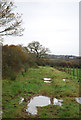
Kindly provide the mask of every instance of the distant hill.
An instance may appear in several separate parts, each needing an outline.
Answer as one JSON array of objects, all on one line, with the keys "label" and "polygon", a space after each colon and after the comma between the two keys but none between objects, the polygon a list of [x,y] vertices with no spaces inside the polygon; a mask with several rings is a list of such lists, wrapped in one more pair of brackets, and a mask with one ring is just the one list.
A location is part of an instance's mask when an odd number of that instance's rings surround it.
[{"label": "distant hill", "polygon": [[55,55],[47,54],[46,56],[51,59],[75,59],[79,58],[79,57],[71,55]]}]

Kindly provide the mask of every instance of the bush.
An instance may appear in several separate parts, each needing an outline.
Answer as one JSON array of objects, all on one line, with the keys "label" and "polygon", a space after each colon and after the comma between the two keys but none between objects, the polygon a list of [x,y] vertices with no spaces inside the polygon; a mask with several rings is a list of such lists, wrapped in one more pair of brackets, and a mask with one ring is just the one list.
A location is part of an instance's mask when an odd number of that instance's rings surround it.
[{"label": "bush", "polygon": [[26,49],[18,46],[13,45],[9,45],[11,46],[6,45],[4,47],[3,45],[2,52],[2,56],[3,60],[2,67],[2,75],[3,79],[6,78],[8,78],[14,80],[16,79],[16,76],[18,72],[22,71],[23,68],[24,72],[26,72],[27,71],[29,67],[37,67],[36,62],[36,60],[34,56],[33,55],[33,54],[28,53],[28,50],[27,52],[23,50]]},{"label": "bush", "polygon": [[15,74],[17,73],[12,72],[10,76],[11,81],[12,80],[16,80],[17,75]]}]

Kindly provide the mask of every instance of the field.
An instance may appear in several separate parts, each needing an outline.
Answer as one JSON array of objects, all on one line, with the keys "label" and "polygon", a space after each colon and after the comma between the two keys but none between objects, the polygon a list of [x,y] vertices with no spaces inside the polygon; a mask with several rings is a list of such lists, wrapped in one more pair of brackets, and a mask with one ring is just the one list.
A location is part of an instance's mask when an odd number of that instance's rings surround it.
[{"label": "field", "polygon": [[68,67],[70,68],[66,67],[56,67],[58,70],[67,72],[68,74],[73,75],[71,76],[78,78],[76,79],[80,79],[81,77],[81,69],[79,68],[74,68]]},{"label": "field", "polygon": [[[2,82],[3,87],[2,88],[2,105],[3,115],[2,113],[3,118],[79,118],[79,105],[74,98],[79,97],[79,82],[77,79],[77,77],[73,78],[70,74],[66,73],[67,72],[60,71],[54,68],[46,66],[46,67],[31,68],[26,72],[22,75],[23,74],[18,74],[16,80],[12,80],[4,79]],[[29,115],[26,111],[27,106],[28,102],[32,97],[37,96],[37,95],[41,95],[55,98],[62,99],[63,99],[63,103],[62,107],[57,105],[50,105],[43,107],[37,107],[38,113],[37,115]],[[51,82],[52,81],[50,84],[43,81],[43,78],[51,78]],[[19,104],[21,96],[22,97],[24,97],[24,101],[20,104]],[[63,79],[68,79],[65,81],[63,81]]]}]

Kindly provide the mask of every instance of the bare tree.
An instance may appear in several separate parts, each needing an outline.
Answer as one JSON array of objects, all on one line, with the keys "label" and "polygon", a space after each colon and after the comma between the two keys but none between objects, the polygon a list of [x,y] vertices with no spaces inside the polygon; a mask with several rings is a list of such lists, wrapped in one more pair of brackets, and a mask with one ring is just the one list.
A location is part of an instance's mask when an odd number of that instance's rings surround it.
[{"label": "bare tree", "polygon": [[28,47],[28,49],[30,52],[35,54],[37,58],[43,57],[44,55],[50,52],[50,50],[49,49],[44,47],[37,41],[32,41],[34,42],[29,43],[27,47]]},{"label": "bare tree", "polygon": [[19,13],[15,13],[14,14],[13,9],[15,6],[13,2],[9,0],[0,0],[0,37],[7,35],[14,35],[19,36],[23,35],[22,32],[22,31],[25,29],[21,28],[22,18],[21,20],[21,15],[17,14]]}]

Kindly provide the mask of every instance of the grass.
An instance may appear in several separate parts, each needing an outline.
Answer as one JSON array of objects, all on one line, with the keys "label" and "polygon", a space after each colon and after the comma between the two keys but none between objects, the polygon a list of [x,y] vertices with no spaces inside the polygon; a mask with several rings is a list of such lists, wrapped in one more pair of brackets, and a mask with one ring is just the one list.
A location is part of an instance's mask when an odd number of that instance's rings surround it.
[{"label": "grass", "polygon": [[[64,72],[60,71],[57,70],[51,67],[45,66],[47,67],[41,67],[34,69],[36,68],[30,68],[26,73],[25,72],[23,77],[22,74],[18,74],[17,79],[13,81],[6,79],[2,81],[2,86],[3,84],[2,91],[2,98],[3,118],[40,118],[78,118],[79,116],[79,104],[75,101],[75,97],[78,97],[79,95],[79,84],[77,78],[73,79],[72,76]],[[27,107],[28,102],[33,96],[37,96],[35,95],[42,95],[46,96],[59,98],[63,99],[63,105],[62,107],[55,105],[50,105],[43,107],[38,107],[38,115],[36,116],[28,115],[25,110]],[[53,79],[50,85],[46,83],[43,82],[43,78],[47,77]],[[19,105],[20,97],[24,97],[25,99],[23,103]],[[71,81],[65,81],[65,83],[62,79],[64,78],[69,80]]]},{"label": "grass", "polygon": [[79,108],[78,103],[76,106],[76,103],[72,103],[72,102],[69,98],[69,101],[67,97],[65,100],[67,99],[66,103],[63,103],[63,106],[61,107],[53,105],[46,106],[44,107],[38,108],[39,114],[40,117],[41,115],[41,118],[78,118],[79,116],[79,112],[78,114]]},{"label": "grass", "polygon": [[73,76],[71,77],[75,77],[77,80],[77,78],[80,79],[81,77],[81,69],[79,68],[74,68],[74,76],[73,75],[73,68],[69,68],[68,70],[68,67],[64,68],[62,67],[58,67],[58,69],[63,70],[67,70],[65,71],[71,75]]}]

